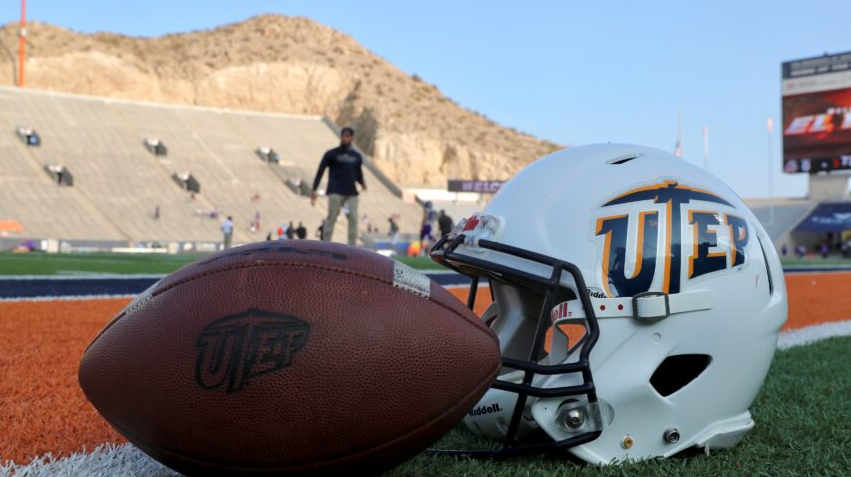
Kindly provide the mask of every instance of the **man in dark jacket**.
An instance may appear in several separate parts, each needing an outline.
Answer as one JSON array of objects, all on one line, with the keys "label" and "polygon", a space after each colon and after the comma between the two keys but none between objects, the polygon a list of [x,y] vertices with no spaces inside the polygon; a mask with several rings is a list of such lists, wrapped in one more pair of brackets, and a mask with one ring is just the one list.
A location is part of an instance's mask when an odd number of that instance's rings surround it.
[{"label": "man in dark jacket", "polygon": [[328,216],[324,224],[322,240],[331,241],[336,220],[342,207],[348,206],[348,244],[356,245],[358,221],[358,193],[355,183],[359,183],[363,192],[367,189],[364,180],[362,170],[363,158],[352,146],[354,132],[352,128],[346,126],[341,133],[341,142],[339,147],[327,151],[323,157],[313,183],[313,191],[311,197],[311,204],[315,205],[318,187],[326,168],[330,169],[326,193],[328,200]]},{"label": "man in dark jacket", "polygon": [[452,218],[445,213],[445,210],[440,210],[438,218],[438,224],[440,231],[441,236],[447,235],[453,230],[454,224]]}]

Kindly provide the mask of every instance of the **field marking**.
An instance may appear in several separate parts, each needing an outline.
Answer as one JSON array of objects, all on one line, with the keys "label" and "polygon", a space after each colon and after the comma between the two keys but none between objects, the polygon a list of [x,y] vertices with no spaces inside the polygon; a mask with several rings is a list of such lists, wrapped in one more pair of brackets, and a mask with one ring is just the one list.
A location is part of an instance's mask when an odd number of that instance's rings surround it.
[{"label": "field marking", "polygon": [[846,321],[830,322],[807,326],[801,328],[788,330],[781,332],[778,338],[777,346],[778,350],[785,350],[800,346],[808,345],[831,338],[838,337],[851,336],[851,319]]},{"label": "field marking", "polygon": [[107,443],[96,447],[90,452],[84,449],[58,459],[49,453],[36,458],[26,465],[17,465],[11,461],[5,464],[0,461],[0,476],[7,476],[17,475],[31,477],[72,477],[82,475],[123,475],[169,477],[173,476],[177,477],[181,475],[150,458],[132,444],[123,444],[119,445]]},{"label": "field marking", "polygon": [[18,280],[22,281],[31,280],[97,280],[101,279],[118,280],[147,279],[160,279],[168,275],[167,273],[153,274],[118,274],[114,273],[94,272],[97,274],[85,275],[81,275],[77,274],[73,275],[0,275],[0,281],[7,280]]},{"label": "field marking", "polygon": [[83,301],[90,300],[113,299],[134,299],[138,294],[101,294],[99,295],[80,295],[58,296],[23,297],[7,298],[0,298],[0,303],[13,302],[35,302],[58,301]]},{"label": "field marking", "polygon": [[793,276],[810,275],[822,275],[826,274],[845,275],[851,273],[851,269],[847,268],[835,269],[826,269],[822,268],[817,270],[795,269],[784,269],[784,274],[795,275]]},{"label": "field marking", "polygon": [[[113,263],[144,262],[143,260],[139,260],[140,256],[128,255],[121,258],[123,259],[114,258],[96,257],[83,255],[79,256],[44,256],[38,255],[30,256],[23,253],[18,255],[3,256],[3,260],[34,261],[64,262],[107,263]],[[171,262],[178,261],[177,259],[171,259]],[[150,258],[146,256],[143,258]]]}]

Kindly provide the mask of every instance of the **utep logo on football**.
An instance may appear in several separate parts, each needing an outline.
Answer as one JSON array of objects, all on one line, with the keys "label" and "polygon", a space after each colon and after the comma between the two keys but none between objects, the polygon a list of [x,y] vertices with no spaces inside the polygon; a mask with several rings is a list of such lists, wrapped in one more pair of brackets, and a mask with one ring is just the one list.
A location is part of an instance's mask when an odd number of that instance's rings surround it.
[{"label": "utep logo on football", "polygon": [[[722,272],[744,264],[746,256],[744,250],[749,240],[748,222],[736,214],[736,209],[730,202],[711,192],[686,186],[674,180],[664,180],[658,183],[628,191],[602,204],[600,208],[594,231],[597,240],[602,240],[601,275],[603,287],[608,296],[631,296],[652,290],[671,294],[678,293],[684,280],[681,276],[682,259],[688,261],[687,279],[694,279],[705,275]],[[610,209],[623,204],[632,204],[627,213],[611,213]],[[633,271],[626,276],[627,253],[634,253]],[[631,221],[638,221],[633,226],[633,240],[627,243]],[[690,227],[685,231],[682,222],[684,214]],[[657,271],[661,268],[661,277],[657,278]],[[651,208],[651,204],[661,204]]]},{"label": "utep logo on football", "polygon": [[256,309],[250,310],[218,319],[205,327],[202,331],[196,343],[198,353],[196,362],[195,377],[198,384],[205,389],[214,389],[226,385],[227,394],[242,390],[253,378],[285,368],[292,364],[295,353],[305,346],[309,335],[309,327],[307,323],[289,315]]}]

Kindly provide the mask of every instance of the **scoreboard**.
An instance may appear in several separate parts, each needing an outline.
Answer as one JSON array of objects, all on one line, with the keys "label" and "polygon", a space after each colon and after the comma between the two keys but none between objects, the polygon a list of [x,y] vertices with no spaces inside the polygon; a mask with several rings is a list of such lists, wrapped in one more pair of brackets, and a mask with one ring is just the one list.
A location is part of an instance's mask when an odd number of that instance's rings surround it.
[{"label": "scoreboard", "polygon": [[786,173],[815,173],[846,170],[851,172],[851,52],[786,62],[782,64],[782,98],[783,168]]}]

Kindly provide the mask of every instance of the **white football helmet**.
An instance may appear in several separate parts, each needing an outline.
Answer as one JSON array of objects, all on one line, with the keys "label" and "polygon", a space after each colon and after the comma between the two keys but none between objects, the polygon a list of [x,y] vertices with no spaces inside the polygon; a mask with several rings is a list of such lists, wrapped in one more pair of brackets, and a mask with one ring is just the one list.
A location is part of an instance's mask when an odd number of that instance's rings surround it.
[{"label": "white football helmet", "polygon": [[787,316],[785,283],[779,258],[766,232],[742,200],[721,180],[700,168],[661,150],[633,145],[605,144],[572,148],[539,159],[506,183],[483,212],[472,215],[436,244],[430,254],[435,261],[473,277],[469,307],[473,306],[479,277],[487,277],[494,301],[483,315],[499,338],[504,362],[503,374],[464,421],[472,432],[504,440],[501,449],[449,451],[482,456],[511,456],[564,448],[587,462],[602,464],[669,456],[693,446],[708,449],[733,447],[754,424],[748,408],[761,387],[775,351],[778,333]]}]

